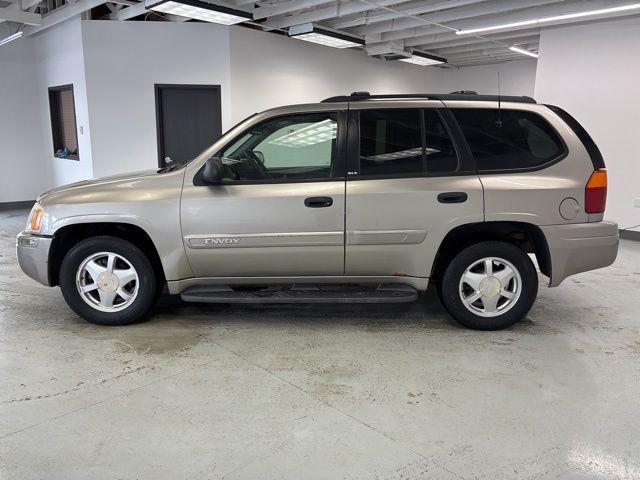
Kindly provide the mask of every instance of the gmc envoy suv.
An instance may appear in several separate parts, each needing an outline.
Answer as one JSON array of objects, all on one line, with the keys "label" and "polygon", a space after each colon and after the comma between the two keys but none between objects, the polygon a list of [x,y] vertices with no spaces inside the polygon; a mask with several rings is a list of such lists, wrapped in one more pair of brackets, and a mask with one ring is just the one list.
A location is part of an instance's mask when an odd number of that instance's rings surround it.
[{"label": "gmc envoy suv", "polygon": [[24,231],[17,236],[18,261],[25,274],[48,286],[59,285],[69,306],[84,319],[98,324],[121,325],[146,319],[164,288],[186,301],[233,303],[413,302],[432,282],[450,315],[468,328],[491,330],[510,326],[527,314],[537,296],[538,276],[532,257],[553,287],[570,275],[610,265],[617,256],[618,230],[616,223],[603,221],[608,181],[602,155],[584,128],[562,108],[538,104],[529,97],[486,96],[469,93],[441,95],[371,95],[359,92],[313,104],[275,108],[248,118],[191,161],[141,173],[81,182],[51,190],[37,198]]}]

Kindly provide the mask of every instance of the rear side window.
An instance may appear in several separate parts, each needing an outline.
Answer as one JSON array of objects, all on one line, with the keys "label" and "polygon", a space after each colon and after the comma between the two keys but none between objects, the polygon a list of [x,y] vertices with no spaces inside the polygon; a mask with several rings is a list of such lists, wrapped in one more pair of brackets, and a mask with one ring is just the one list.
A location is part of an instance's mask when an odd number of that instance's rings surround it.
[{"label": "rear side window", "polygon": [[595,170],[601,169],[605,168],[605,163],[601,152],[592,138],[580,123],[572,116],[567,112],[561,108],[553,105],[548,105],[546,106],[555,113],[573,130],[585,147],[590,157]]},{"label": "rear side window", "polygon": [[360,115],[360,175],[365,176],[382,176],[423,175],[440,175],[452,173],[463,173],[453,143],[441,118],[436,109],[382,109],[380,110],[361,110]]},{"label": "rear side window", "polygon": [[365,176],[372,175],[380,176],[410,174],[419,174],[423,172],[421,123],[420,110],[416,109],[407,110],[385,109],[381,110],[364,110],[360,112],[360,174]]},{"label": "rear side window", "polygon": [[426,145],[425,153],[426,155],[426,173],[436,175],[456,172],[461,170],[454,146],[450,137],[446,130],[444,125],[437,112],[433,110],[424,110],[425,139]]},{"label": "rear side window", "polygon": [[565,152],[565,148],[556,131],[540,116],[532,112],[520,110],[475,109],[451,109],[465,136],[480,172],[529,169],[540,167],[556,159]]}]

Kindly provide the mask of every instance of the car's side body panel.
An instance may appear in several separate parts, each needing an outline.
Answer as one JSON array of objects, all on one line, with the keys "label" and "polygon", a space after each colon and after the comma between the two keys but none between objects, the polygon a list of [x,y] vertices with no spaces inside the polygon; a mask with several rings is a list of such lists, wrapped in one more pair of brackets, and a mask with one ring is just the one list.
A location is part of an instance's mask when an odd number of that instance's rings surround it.
[{"label": "car's side body panel", "polygon": [[[428,177],[368,180],[348,180],[347,185],[347,236],[345,272],[349,275],[387,275],[428,277],[436,254],[442,240],[450,230],[463,224],[483,221],[483,208],[482,187],[477,175],[450,177]],[[466,192],[468,199],[463,203],[442,204],[437,201],[438,193],[451,192]]]},{"label": "car's side body panel", "polygon": [[180,218],[179,209],[184,170],[159,174],[154,171],[141,175],[129,175],[102,179],[98,181],[82,182],[53,190],[42,195],[39,200],[46,210],[41,235],[53,236],[62,228],[77,224],[108,223],[123,223],[138,226],[147,233],[157,249],[167,281],[192,276],[192,271],[186,259],[180,233]]},{"label": "car's side body panel", "polygon": [[[184,168],[161,174],[153,172],[83,182],[47,192],[39,199],[46,211],[40,242],[18,244],[19,263],[29,275],[47,284],[46,267],[37,264],[47,258],[49,247],[60,229],[76,224],[128,223],[146,231],[157,249],[171,293],[178,293],[191,286],[213,284],[324,283],[364,282],[406,283],[424,291],[435,258],[446,234],[458,226],[486,221],[521,222],[540,226],[549,248],[552,272],[551,286],[557,285],[568,275],[612,264],[618,248],[617,226],[601,221],[603,215],[584,213],[584,187],[593,169],[588,153],[572,129],[544,105],[502,102],[501,108],[530,110],[544,117],[560,134],[567,148],[566,156],[559,161],[536,171],[448,176],[364,179],[354,178],[288,183],[243,184],[219,186],[195,185],[194,178],[210,156],[247,129],[273,116],[301,113],[376,108],[498,108],[497,102],[475,101],[382,100],[347,103],[330,103],[288,106],[260,113],[239,124]],[[469,196],[465,203],[439,204],[436,195],[446,192],[464,192]],[[311,196],[330,197],[335,201],[331,208],[305,208],[304,199]],[[561,215],[560,204],[569,197],[576,200],[575,216],[568,219]]]},{"label": "car's side body panel", "polygon": [[[344,262],[343,248],[344,238],[344,180],[336,181],[302,183],[198,186],[185,182],[182,200],[182,229],[186,253],[195,275],[200,277],[219,276],[342,275]],[[304,200],[309,197],[331,197],[334,204],[326,208],[307,208]]]},{"label": "car's side body panel", "polygon": [[552,269],[552,275],[549,286],[553,287],[558,285],[569,276],[579,273],[609,266],[615,261],[618,251],[619,237],[617,224],[610,222],[587,223],[545,226],[541,227],[546,239],[551,253]]},{"label": "car's side body panel", "polygon": [[[543,105],[537,105],[503,102],[500,108],[512,110],[521,110],[533,112],[544,118],[559,134],[566,145],[566,156],[546,167],[538,170],[521,172],[514,171],[495,173],[481,173],[480,178],[484,187],[485,211],[485,221],[512,221],[529,223],[535,225],[547,225],[588,222],[590,220],[584,209],[584,190],[589,177],[594,170],[585,148],[570,128],[555,114]],[[445,101],[447,107],[468,109],[481,108],[499,108],[496,102]],[[560,215],[560,206],[564,199],[575,199],[577,205],[574,218],[567,220]]]},{"label": "car's side body panel", "polygon": [[[297,181],[233,183],[214,185],[202,185],[194,179],[207,159],[219,152],[221,148],[239,134],[268,119],[289,114],[344,111],[347,104],[320,104],[313,106],[284,107],[258,114],[231,131],[187,167],[181,204],[182,232],[186,253],[195,275],[199,277],[249,276],[340,275],[344,274],[344,229],[345,183],[339,172],[334,177],[315,181]],[[332,199],[332,205],[325,208],[308,208],[304,200],[311,197],[327,197]],[[342,155],[341,147],[337,147],[337,155]],[[340,159],[333,159],[341,165]]]}]

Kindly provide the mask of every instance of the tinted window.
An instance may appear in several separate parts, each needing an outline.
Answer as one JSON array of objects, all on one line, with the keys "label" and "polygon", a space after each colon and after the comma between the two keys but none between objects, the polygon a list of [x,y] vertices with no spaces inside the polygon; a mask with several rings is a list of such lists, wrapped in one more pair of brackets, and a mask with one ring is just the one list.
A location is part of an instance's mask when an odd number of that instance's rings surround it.
[{"label": "tinted window", "polygon": [[480,171],[497,170],[514,170],[538,167],[556,158],[563,153],[564,149],[562,143],[554,129],[540,116],[531,112],[516,110],[502,110],[498,118],[498,109],[452,109],[454,114],[465,136]]},{"label": "tinted window", "polygon": [[416,109],[408,110],[386,109],[382,110],[361,110],[360,115],[360,175],[391,175],[421,173],[423,172],[420,110]]},{"label": "tinted window", "polygon": [[331,167],[336,149],[337,127],[337,116],[333,113],[316,113],[280,117],[268,120],[250,129],[225,148],[220,155],[226,171],[225,176],[232,180],[286,180],[326,178],[331,177]]},{"label": "tinted window", "polygon": [[565,121],[578,137],[585,147],[590,157],[594,167],[594,169],[600,169],[605,168],[605,165],[603,157],[599,149],[593,139],[578,121],[566,111],[559,107],[551,105],[546,106],[562,118],[561,119]]},{"label": "tinted window", "polygon": [[425,110],[424,113],[426,148],[426,166],[427,174],[439,174],[455,172],[460,170],[457,156],[452,142],[436,110]]}]

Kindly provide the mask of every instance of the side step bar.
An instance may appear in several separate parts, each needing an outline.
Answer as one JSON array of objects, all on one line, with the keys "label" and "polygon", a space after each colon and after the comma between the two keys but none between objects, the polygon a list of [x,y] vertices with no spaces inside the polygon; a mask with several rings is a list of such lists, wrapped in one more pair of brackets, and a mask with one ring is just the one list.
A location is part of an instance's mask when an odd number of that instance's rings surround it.
[{"label": "side step bar", "polygon": [[415,301],[418,296],[418,291],[409,285],[395,284],[349,285],[323,285],[302,284],[298,285],[260,286],[247,287],[213,286],[192,287],[181,294],[183,300],[189,302],[218,303],[242,303],[246,304],[271,303],[401,303]]}]

